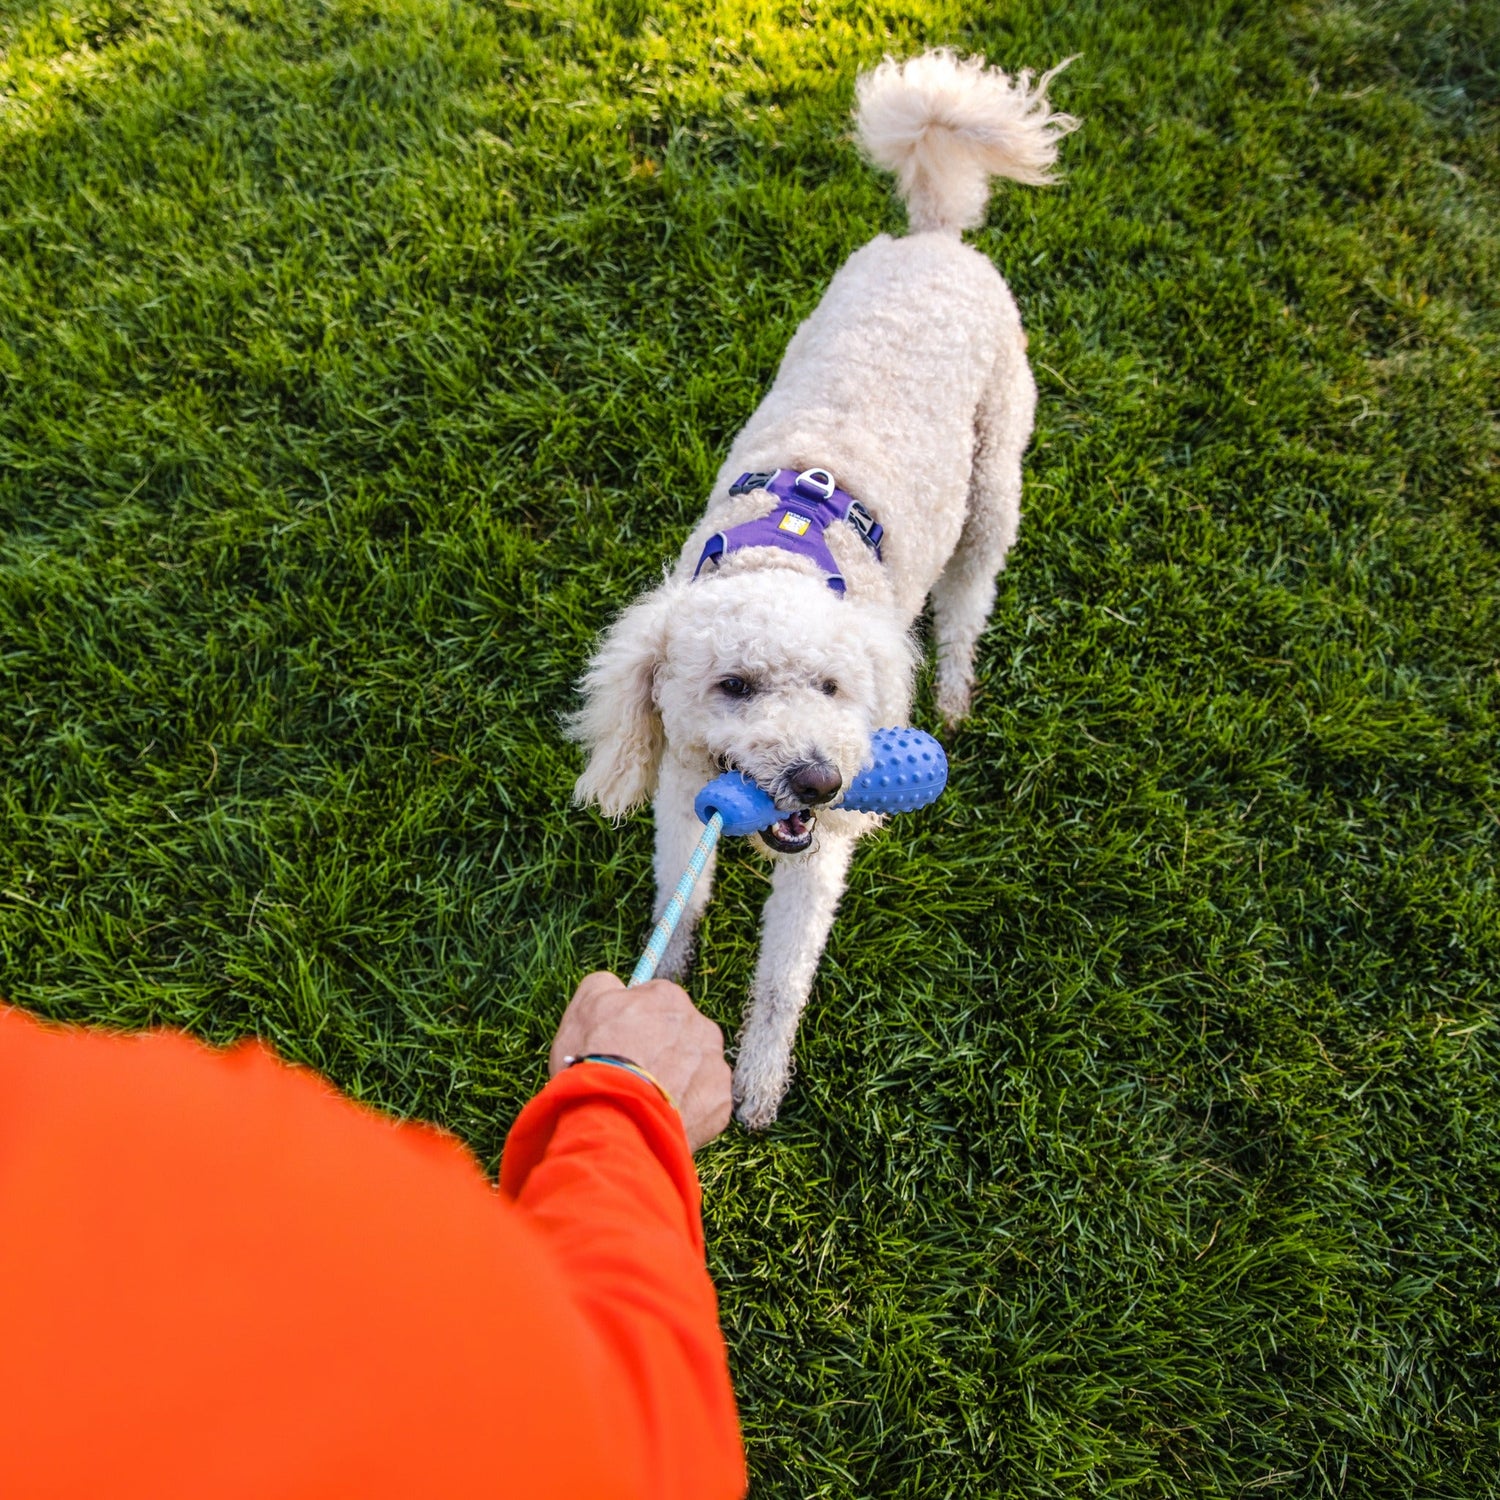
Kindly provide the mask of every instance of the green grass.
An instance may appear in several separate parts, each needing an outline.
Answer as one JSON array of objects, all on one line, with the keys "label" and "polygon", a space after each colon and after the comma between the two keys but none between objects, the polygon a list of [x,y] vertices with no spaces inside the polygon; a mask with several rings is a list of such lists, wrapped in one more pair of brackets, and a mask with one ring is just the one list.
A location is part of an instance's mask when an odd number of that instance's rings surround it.
[{"label": "green grass", "polygon": [[[711,1243],[758,1494],[782,1496],[1480,1496],[1500,1494],[1500,844],[1499,5],[1487,2],[991,5],[884,0],[679,4],[661,0],[0,0],[0,992],[43,1015],[267,1039],[364,1099],[453,1128],[492,1164],[576,976],[633,961],[650,907],[648,818],[615,830],[567,802],[578,760],[557,727],[595,632],[674,552],[728,442],[842,257],[899,213],[845,136],[855,70],[883,53],[948,41],[1017,67],[1080,53],[1053,98],[1083,118],[1057,189],[1000,191],[979,241],[1016,290],[1042,392],[1022,529],[985,643],[976,718],[951,740],[951,794],[863,847],[802,1034],[795,1091],[772,1134],[730,1136],[703,1156]],[[728,860],[694,992],[728,1026],[746,994],[764,875],[743,855]]]}]

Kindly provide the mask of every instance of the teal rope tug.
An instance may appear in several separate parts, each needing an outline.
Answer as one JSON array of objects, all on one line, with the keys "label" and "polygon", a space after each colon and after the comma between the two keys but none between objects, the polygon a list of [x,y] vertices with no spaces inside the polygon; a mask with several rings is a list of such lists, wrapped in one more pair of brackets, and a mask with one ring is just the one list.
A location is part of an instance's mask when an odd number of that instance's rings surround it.
[{"label": "teal rope tug", "polygon": [[645,983],[653,977],[707,861],[717,842],[724,827],[723,816],[715,810],[709,818],[702,835],[629,980],[630,987]]}]

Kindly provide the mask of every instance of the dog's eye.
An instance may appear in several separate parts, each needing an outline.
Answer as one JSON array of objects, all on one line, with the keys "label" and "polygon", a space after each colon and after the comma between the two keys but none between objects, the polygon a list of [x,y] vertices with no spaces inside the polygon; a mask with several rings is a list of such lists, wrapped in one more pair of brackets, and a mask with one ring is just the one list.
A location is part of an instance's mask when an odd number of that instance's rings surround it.
[{"label": "dog's eye", "polygon": [[720,680],[718,687],[726,695],[733,698],[746,698],[752,695],[754,691],[753,685],[742,678],[737,676],[729,676]]},{"label": "dog's eye", "polygon": [[835,680],[827,679],[821,685],[821,691],[827,696],[835,696],[839,690],[839,686]]}]

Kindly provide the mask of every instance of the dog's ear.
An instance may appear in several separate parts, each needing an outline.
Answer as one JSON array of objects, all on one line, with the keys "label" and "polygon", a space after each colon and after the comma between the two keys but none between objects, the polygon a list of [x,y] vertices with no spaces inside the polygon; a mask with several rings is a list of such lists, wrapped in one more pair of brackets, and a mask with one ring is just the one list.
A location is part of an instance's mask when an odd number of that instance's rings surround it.
[{"label": "dog's ear", "polygon": [[574,796],[579,805],[596,804],[605,815],[619,819],[654,794],[664,742],[661,721],[654,694],[656,673],[664,655],[670,617],[681,587],[668,582],[630,605],[615,621],[599,645],[581,681],[582,706],[568,721],[570,736],[586,747],[590,759],[575,785]]}]

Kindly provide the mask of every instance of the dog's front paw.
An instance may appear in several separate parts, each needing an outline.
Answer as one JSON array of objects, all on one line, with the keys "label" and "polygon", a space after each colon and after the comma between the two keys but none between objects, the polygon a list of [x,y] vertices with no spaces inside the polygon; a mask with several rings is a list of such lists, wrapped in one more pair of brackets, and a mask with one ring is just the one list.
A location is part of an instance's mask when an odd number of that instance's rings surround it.
[{"label": "dog's front paw", "polygon": [[789,1069],[752,1065],[742,1058],[735,1070],[733,1089],[736,1118],[749,1130],[763,1130],[774,1124],[789,1083]]},{"label": "dog's front paw", "polygon": [[956,680],[940,676],[935,697],[937,710],[946,728],[953,731],[968,715],[971,703],[972,683],[967,680]]},{"label": "dog's front paw", "polygon": [[753,1099],[737,1100],[735,1107],[735,1116],[744,1127],[752,1131],[760,1131],[768,1128],[775,1123],[779,1110],[780,1099],[766,1101]]}]

